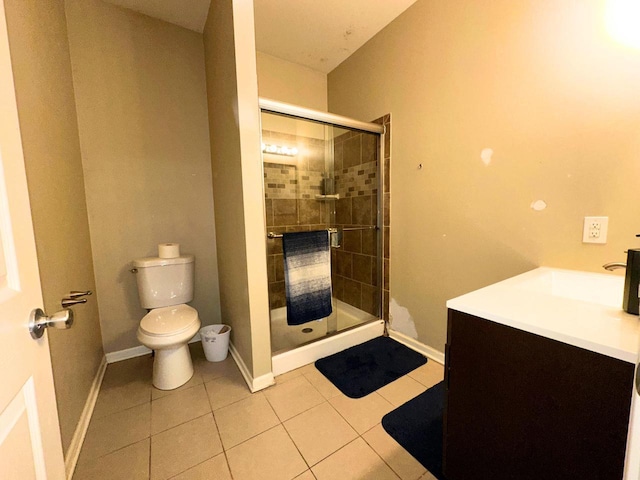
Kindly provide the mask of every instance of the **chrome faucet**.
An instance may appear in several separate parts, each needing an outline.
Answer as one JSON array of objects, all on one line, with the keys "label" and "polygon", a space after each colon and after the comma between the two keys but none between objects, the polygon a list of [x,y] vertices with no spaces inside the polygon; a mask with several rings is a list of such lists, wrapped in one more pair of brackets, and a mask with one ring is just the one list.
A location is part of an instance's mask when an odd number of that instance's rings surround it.
[{"label": "chrome faucet", "polygon": [[603,265],[604,270],[613,271],[617,269],[625,268],[626,270],[626,263],[616,262],[610,262],[612,263],[607,263]]},{"label": "chrome faucet", "polygon": [[623,310],[631,314],[638,315],[640,308],[640,294],[639,290],[640,286],[640,249],[628,249],[627,254],[627,263],[613,262],[602,265],[606,270],[611,271],[621,268],[626,268],[623,299]]}]

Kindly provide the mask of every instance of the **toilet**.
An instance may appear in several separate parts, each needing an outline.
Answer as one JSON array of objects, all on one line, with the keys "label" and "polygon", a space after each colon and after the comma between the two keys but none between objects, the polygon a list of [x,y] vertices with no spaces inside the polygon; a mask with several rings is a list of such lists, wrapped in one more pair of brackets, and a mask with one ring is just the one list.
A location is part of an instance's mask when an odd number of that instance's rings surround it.
[{"label": "toilet", "polygon": [[149,311],[141,320],[137,333],[137,337],[141,344],[155,351],[155,357],[153,367],[153,385],[160,390],[172,390],[186,383],[193,375],[193,366],[189,350],[188,343],[199,330],[201,324],[197,310],[185,304],[193,299],[194,255],[182,255],[175,258],[165,258],[153,257],[134,260],[133,263],[141,306]]}]

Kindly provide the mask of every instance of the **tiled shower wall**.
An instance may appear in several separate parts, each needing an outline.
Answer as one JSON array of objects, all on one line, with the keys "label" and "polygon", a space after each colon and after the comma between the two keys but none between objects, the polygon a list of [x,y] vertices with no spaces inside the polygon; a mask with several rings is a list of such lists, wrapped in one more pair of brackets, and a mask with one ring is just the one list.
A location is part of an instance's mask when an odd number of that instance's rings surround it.
[{"label": "tiled shower wall", "polygon": [[[378,135],[350,131],[334,139],[334,164],[335,190],[340,196],[339,200],[317,200],[314,195],[322,193],[322,181],[325,168],[325,140],[301,137],[263,130],[263,142],[298,148],[300,153],[294,159],[267,154],[264,155],[265,197],[267,230],[278,233],[322,229],[330,226],[347,227],[376,226],[378,185],[376,155],[378,147]],[[378,315],[378,285],[376,229],[344,231],[341,247],[332,249],[332,277],[334,297],[374,315]],[[384,265],[382,278],[384,318],[388,319],[389,289],[389,210],[390,116],[386,115],[374,122],[385,125],[387,133],[384,154],[383,243]],[[268,239],[268,265],[270,309],[286,306],[282,249],[282,239]],[[335,208],[335,225],[329,225],[330,213]]]},{"label": "tiled shower wall", "polygon": [[[350,131],[334,139],[336,191],[341,197],[336,202],[336,226],[346,228],[369,226],[375,226],[377,222],[378,199],[377,161],[378,135],[354,131]],[[372,229],[344,231],[341,248],[332,250],[334,297],[371,314],[378,315],[379,294],[378,283],[376,230]]]}]

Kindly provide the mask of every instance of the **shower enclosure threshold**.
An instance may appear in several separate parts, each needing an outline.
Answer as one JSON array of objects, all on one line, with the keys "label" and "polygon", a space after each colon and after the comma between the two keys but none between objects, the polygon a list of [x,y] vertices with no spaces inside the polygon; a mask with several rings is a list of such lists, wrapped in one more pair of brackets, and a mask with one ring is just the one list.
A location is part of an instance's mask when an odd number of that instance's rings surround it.
[{"label": "shower enclosure threshold", "polygon": [[272,370],[274,376],[283,374],[314,362],[319,359],[333,354],[355,345],[362,343],[384,334],[384,322],[381,318],[360,326],[354,327],[349,329],[322,339],[314,341],[291,350],[276,354],[272,358]]}]

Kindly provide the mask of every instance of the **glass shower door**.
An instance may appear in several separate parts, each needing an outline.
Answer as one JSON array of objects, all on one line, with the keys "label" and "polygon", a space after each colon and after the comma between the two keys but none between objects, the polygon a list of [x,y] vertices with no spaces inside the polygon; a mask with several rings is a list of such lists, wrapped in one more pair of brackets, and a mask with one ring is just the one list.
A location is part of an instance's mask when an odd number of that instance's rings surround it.
[{"label": "glass shower door", "polygon": [[379,135],[362,131],[333,127],[334,168],[335,188],[336,194],[339,198],[335,201],[335,223],[331,224],[342,234],[341,247],[333,251],[333,277],[334,296],[338,303],[338,331],[381,317],[381,233],[377,226],[381,224],[380,212],[379,181]]},{"label": "glass shower door", "polygon": [[329,127],[321,123],[280,115],[263,112],[261,117],[266,225],[269,233],[267,241],[267,264],[269,280],[269,296],[271,315],[271,340],[273,352],[283,351],[326,336],[330,332],[329,325],[336,325],[335,314],[321,321],[310,322],[301,326],[288,326],[286,316],[286,294],[284,278],[284,266],[281,234],[288,232],[327,230],[334,221],[335,207],[332,202],[323,200],[324,191],[331,183],[330,179],[333,173],[333,150],[329,136]]},{"label": "glass shower door", "polygon": [[[268,234],[267,242],[272,353],[285,351],[379,317],[380,296],[379,279],[379,253],[377,182],[377,135],[344,129],[310,120],[262,112],[262,139],[266,225]],[[286,316],[286,296],[282,242],[282,233],[314,230],[330,230],[331,234],[332,301],[333,311],[329,317],[295,326],[288,326]]]}]

